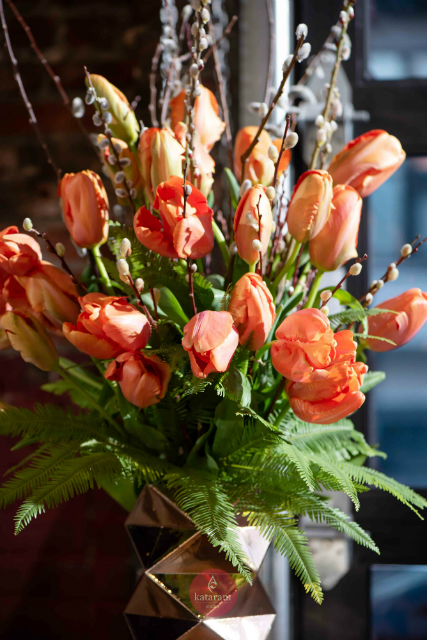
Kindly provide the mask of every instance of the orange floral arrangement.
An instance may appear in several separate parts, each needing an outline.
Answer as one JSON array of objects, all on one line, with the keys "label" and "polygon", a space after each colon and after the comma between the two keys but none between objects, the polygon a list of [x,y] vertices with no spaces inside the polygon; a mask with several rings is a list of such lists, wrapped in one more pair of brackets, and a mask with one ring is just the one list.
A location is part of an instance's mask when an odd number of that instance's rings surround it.
[{"label": "orange floral arrangement", "polygon": [[[211,37],[209,0],[199,0],[184,8],[181,29],[191,35],[190,52],[182,53],[183,42],[169,26],[162,45],[165,66],[160,104],[152,94],[150,127],[139,122],[125,95],[104,77],[86,72],[86,104],[93,112],[98,159],[129,224],[115,222],[102,178],[91,169],[63,175],[57,170],[64,223],[74,243],[92,257],[82,275],[73,274],[66,260],[68,248],[54,243],[26,217],[21,233],[15,225],[0,232],[1,349],[14,348],[25,361],[50,374],[49,390],[71,394],[68,411],[52,404],[28,410],[1,405],[0,432],[40,446],[0,489],[2,504],[24,497],[17,515],[17,532],[42,510],[95,485],[104,486],[114,477],[116,492],[136,496],[134,487],[151,482],[175,490],[177,503],[246,576],[245,554],[236,534],[236,515],[243,514],[288,557],[316,601],[322,600],[319,580],[295,517],[305,514],[322,519],[376,551],[370,536],[329,506],[319,495],[323,488],[345,491],[357,506],[362,484],[382,487],[416,509],[426,507],[425,499],[372,469],[361,466],[359,460],[382,453],[367,444],[348,418],[365,402],[365,393],[384,377],[378,372],[368,372],[365,350],[388,351],[409,342],[427,320],[427,293],[414,288],[372,308],[375,293],[398,278],[398,266],[417,252],[422,242],[403,245],[400,256],[359,300],[341,288],[347,278],[359,276],[365,256],[358,257],[358,234],[363,201],[400,167],[406,156],[398,140],[383,130],[370,131],[351,141],[330,161],[331,140],[340,116],[339,93],[333,75],[321,114],[316,118],[317,136],[310,165],[297,181],[287,205],[287,170],[298,139],[296,118],[285,113],[281,136],[273,139],[267,126],[294,66],[310,56],[306,25],[298,25],[295,52],[285,60],[281,85],[269,103],[259,105],[260,124],[236,131],[234,147],[223,90],[217,98],[200,80],[210,51],[221,87],[216,44]],[[347,28],[354,15],[353,0],[346,0],[338,21],[338,35],[335,45],[337,66],[346,58]],[[210,155],[225,135],[230,166],[221,169]],[[348,264],[344,278],[334,287],[321,287],[322,275]],[[57,354],[62,339],[80,351],[78,365]],[[226,174],[229,191],[221,195],[220,173]],[[343,307],[331,315],[327,304],[333,299]],[[79,98],[72,106],[79,118],[85,107]],[[54,265],[42,258],[45,248],[53,255]]]}]

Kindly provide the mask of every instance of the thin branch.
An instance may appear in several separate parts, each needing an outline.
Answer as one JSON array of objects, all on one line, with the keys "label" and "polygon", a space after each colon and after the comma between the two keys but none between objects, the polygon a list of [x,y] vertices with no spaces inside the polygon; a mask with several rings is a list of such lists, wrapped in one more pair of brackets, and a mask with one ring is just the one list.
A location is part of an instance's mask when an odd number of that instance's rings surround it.
[{"label": "thin branch", "polygon": [[150,100],[149,109],[151,118],[151,122],[153,127],[158,127],[159,123],[157,119],[157,107],[156,103],[157,95],[156,78],[157,74],[157,70],[162,49],[162,45],[163,44],[159,43],[156,48],[155,53],[152,59],[151,70],[149,77],[150,91]]},{"label": "thin branch", "polygon": [[279,169],[281,159],[284,151],[285,141],[289,130],[291,117],[289,114],[286,117],[286,123],[285,130],[283,135],[282,142],[278,158],[275,167],[274,177],[273,180],[272,185],[276,188],[277,177]]},{"label": "thin branch", "polygon": [[206,63],[210,56],[213,52],[213,46],[218,47],[218,46],[222,41],[225,38],[229,35],[234,25],[237,21],[239,16],[235,15],[231,18],[231,19],[229,23],[223,33],[218,40],[214,41],[212,45],[208,50],[204,57],[203,56],[203,61],[206,65]]},{"label": "thin branch", "polygon": [[145,304],[143,303],[142,299],[142,295],[137,289],[134,280],[129,272],[128,276],[129,285],[132,289],[137,299],[137,303],[143,310],[151,326],[155,328],[156,324],[151,315]]},{"label": "thin branch", "polygon": [[6,0],[18,21],[21,25],[25,32],[32,48],[37,56],[39,60],[46,70],[56,87],[62,99],[63,103],[76,121],[82,133],[87,139],[94,150],[99,159],[100,155],[96,146],[92,142],[89,134],[81,119],[74,116],[70,99],[62,84],[60,77],[55,73],[42,52],[38,46],[31,30],[16,6],[12,0]]},{"label": "thin branch", "polygon": [[282,80],[278,90],[271,103],[267,113],[261,122],[257,132],[250,145],[242,155],[241,158],[242,170],[241,181],[243,183],[246,163],[249,157],[259,140],[260,136],[272,113],[276,105],[283,93],[286,82],[290,75],[297,61],[299,51],[304,42],[305,37],[301,37],[298,42],[290,64],[284,72]]},{"label": "thin branch", "polygon": [[18,64],[12,48],[4,11],[3,0],[0,0],[0,12],[1,22],[9,57],[12,65],[14,77],[17,84],[29,116],[29,121],[32,126],[41,145],[46,155],[48,163],[51,165],[56,175],[58,182],[61,180],[62,171],[56,164],[48,148],[40,129],[32,106],[28,98],[19,70]]},{"label": "thin branch", "polygon": [[[267,103],[268,101],[273,76],[275,60],[275,32],[274,15],[271,0],[265,0],[265,3],[267,11],[269,26],[269,53],[268,70],[266,82],[264,102]],[[273,181],[273,185],[275,184]]]},{"label": "thin branch", "polygon": [[35,235],[45,241],[46,244],[50,253],[54,254],[60,261],[63,268],[66,271],[77,288],[79,288],[83,291],[83,295],[87,292],[87,287],[77,279],[65,260],[63,256],[59,255],[56,248],[50,240],[45,232],[40,232],[33,227],[31,230]]},{"label": "thin branch", "polygon": [[[221,63],[218,52],[217,43],[213,43],[212,47],[215,69],[217,78],[222,112],[225,124],[225,128],[227,152],[228,164],[231,170],[233,167],[232,135],[231,130],[229,112],[226,93],[225,91],[224,80],[221,67]],[[209,32],[213,39],[214,33],[214,27],[211,20],[209,23]]]},{"label": "thin branch", "polygon": [[[351,272],[352,264],[345,275],[331,292],[331,298],[332,298],[336,291],[340,289],[347,278],[351,276]],[[364,254],[364,256],[360,258],[360,256],[353,264],[359,264],[363,262],[368,258],[367,254]],[[323,300],[320,306],[320,310],[321,309],[326,305],[327,301]]]}]

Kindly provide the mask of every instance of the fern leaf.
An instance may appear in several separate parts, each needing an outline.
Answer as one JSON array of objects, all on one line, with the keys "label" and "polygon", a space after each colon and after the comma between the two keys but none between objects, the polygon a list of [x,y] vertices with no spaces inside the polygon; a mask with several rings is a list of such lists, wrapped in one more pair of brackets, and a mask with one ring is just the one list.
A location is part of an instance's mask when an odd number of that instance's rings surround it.
[{"label": "fern leaf", "polygon": [[348,495],[354,503],[356,510],[361,506],[356,491],[349,474],[345,472],[344,463],[333,462],[320,455],[316,455],[310,454],[309,459],[314,463],[328,476],[332,477],[333,480],[338,483],[340,489]]},{"label": "fern leaf", "polygon": [[382,382],[386,377],[385,372],[379,371],[369,372],[365,374],[363,383],[360,389],[361,393],[366,393],[376,386],[378,384]]}]

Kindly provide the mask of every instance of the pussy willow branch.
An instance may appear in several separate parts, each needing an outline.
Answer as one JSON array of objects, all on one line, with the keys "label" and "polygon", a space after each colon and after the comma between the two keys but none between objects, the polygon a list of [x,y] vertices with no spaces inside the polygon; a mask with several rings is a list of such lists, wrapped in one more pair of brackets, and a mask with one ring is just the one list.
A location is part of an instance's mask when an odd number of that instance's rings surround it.
[{"label": "pussy willow branch", "polygon": [[284,150],[285,141],[289,130],[291,117],[289,114],[286,117],[286,124],[282,140],[281,148],[280,149],[279,154],[275,167],[274,176],[272,184],[275,189],[276,187],[277,177],[279,169],[280,163]]},{"label": "pussy willow branch", "polygon": [[[345,275],[331,292],[331,297],[340,289],[345,281],[346,280],[351,276],[351,267],[350,267]],[[364,254],[363,257],[359,257],[353,264],[359,264],[363,262],[368,258],[367,254]],[[326,305],[327,301],[322,301],[320,308],[321,309]]]},{"label": "pussy willow branch", "polygon": [[9,57],[12,65],[14,77],[17,84],[29,116],[29,120],[44,151],[48,162],[52,167],[59,183],[61,177],[62,171],[55,162],[49,150],[38,124],[32,105],[29,100],[19,71],[17,60],[14,54],[10,39],[8,28],[5,16],[4,9],[3,0],[0,0],[0,15],[3,32],[4,32],[5,42]]},{"label": "pussy willow branch", "polygon": [[63,103],[76,121],[82,133],[87,139],[99,159],[100,155],[96,146],[92,142],[88,132],[81,119],[74,116],[70,99],[62,84],[60,77],[55,73],[44,55],[38,46],[30,27],[26,22],[16,6],[12,0],[6,0],[12,11],[25,32],[32,48],[43,66],[52,80],[58,91],[62,99]]},{"label": "pussy willow branch", "polygon": [[[275,59],[275,30],[274,15],[271,0],[265,0],[269,26],[269,50],[268,69],[265,89],[264,102],[267,103],[269,99],[269,97],[272,81],[274,69]],[[273,185],[275,184],[273,181]]]},{"label": "pussy willow branch", "polygon": [[266,115],[262,120],[257,132],[254,138],[249,146],[241,156],[242,170],[241,182],[243,183],[246,163],[249,157],[259,140],[259,138],[273,111],[276,105],[283,93],[286,82],[290,75],[297,61],[299,51],[304,42],[305,37],[301,37],[298,42],[295,50],[293,56],[291,63],[288,68],[284,71],[282,80],[278,90],[271,103]]},{"label": "pussy willow branch", "polygon": [[137,299],[137,303],[143,310],[151,326],[155,328],[156,324],[151,315],[145,304],[144,304],[142,300],[141,293],[139,293],[137,289],[134,281],[130,272],[128,276],[129,285],[132,289]]},{"label": "pussy willow branch", "polygon": [[163,44],[159,43],[156,48],[155,53],[152,59],[151,70],[149,77],[150,93],[150,101],[149,108],[152,126],[154,127],[158,127],[159,123],[157,119],[157,105],[156,101],[157,97],[157,91],[156,82],[157,70],[162,49],[162,45]]},{"label": "pussy willow branch", "polygon": [[[113,137],[111,131],[108,127],[108,125],[104,123],[104,134],[107,138],[109,142],[110,147],[116,159],[118,167],[121,168],[120,161],[120,156],[113,142]],[[87,68],[88,67],[84,66],[84,70],[87,78],[89,86],[93,93],[95,98],[94,103],[95,108],[98,112],[102,120],[102,110],[99,104],[96,92],[89,73]],[[130,206],[133,216],[134,216],[136,212],[136,208],[130,192],[132,188],[128,186],[126,177],[121,185],[124,185],[128,198]],[[115,189],[119,187],[119,185],[114,185]]]},{"label": "pussy willow branch", "polygon": [[75,285],[83,290],[83,296],[87,289],[86,286],[77,279],[65,260],[64,257],[59,255],[56,248],[50,240],[45,232],[40,232],[33,227],[31,230],[35,235],[43,240],[46,244],[50,253],[54,254],[60,261],[63,268],[68,274]]},{"label": "pussy willow branch", "polygon": [[[325,122],[330,120],[330,111],[340,66],[342,61],[342,54],[349,23],[350,21],[350,9],[352,9],[355,0],[350,0],[346,8],[346,13],[347,17],[345,21],[342,25],[342,29],[340,38],[337,49],[335,64],[332,72],[330,84],[326,100],[324,109],[322,113]],[[322,144],[317,141],[312,156],[309,168],[311,170],[316,169],[319,154]]]},{"label": "pussy willow branch", "polygon": [[162,127],[166,126],[165,125],[169,104],[170,96],[172,88],[172,78],[175,72],[175,67],[177,56],[175,56],[172,60],[169,68],[168,75],[166,80],[162,97],[162,105],[160,122]]},{"label": "pussy willow branch", "polygon": [[[187,274],[190,291],[189,295],[191,299],[193,310],[194,315],[197,315],[197,310],[195,300],[193,282],[193,272],[191,266],[191,261],[189,257],[187,257]],[[183,218],[186,219],[187,193],[186,188],[187,184],[187,180],[188,162],[186,161],[184,165],[184,172],[183,195]]]},{"label": "pussy willow branch", "polygon": [[[227,152],[227,156],[229,168],[232,169],[233,165],[232,137],[231,130],[229,112],[222,71],[221,64],[218,51],[217,42],[214,42],[212,46],[215,70],[217,78],[222,112],[225,124],[225,128]],[[214,27],[212,21],[209,21],[209,32],[213,39],[214,36]]]},{"label": "pussy willow branch", "polygon": [[218,46],[222,41],[225,38],[229,35],[234,25],[238,21],[238,16],[234,15],[231,19],[229,23],[224,31],[220,37],[215,41],[213,43],[203,58],[204,65],[206,63],[210,56],[213,52],[213,46],[219,47]]}]

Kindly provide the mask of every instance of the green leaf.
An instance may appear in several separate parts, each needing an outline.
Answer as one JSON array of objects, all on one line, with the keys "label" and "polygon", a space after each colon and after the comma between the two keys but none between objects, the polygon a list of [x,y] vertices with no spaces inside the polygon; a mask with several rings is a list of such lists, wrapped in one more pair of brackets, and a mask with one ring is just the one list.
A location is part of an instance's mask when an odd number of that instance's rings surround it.
[{"label": "green leaf", "polygon": [[175,296],[169,288],[161,286],[157,289],[160,293],[160,298],[157,306],[162,310],[168,319],[178,324],[181,328],[189,322],[189,318],[184,312],[180,304]]},{"label": "green leaf", "polygon": [[237,367],[232,364],[226,374],[222,377],[221,381],[226,393],[227,397],[237,402],[240,406],[245,407],[250,406],[251,400],[251,386],[247,377]]},{"label": "green leaf", "polygon": [[[54,382],[48,383],[41,386],[42,390],[53,394],[59,396],[65,393],[69,393],[70,397],[74,404],[86,409],[88,408],[92,408],[92,405],[88,399],[83,395],[72,385],[68,381],[63,379],[60,379]],[[94,400],[96,401],[97,397],[93,395]],[[90,393],[90,388],[86,390]]]},{"label": "green leaf", "polygon": [[240,186],[233,172],[228,168],[224,168],[224,172],[226,176],[227,182],[228,184],[230,197],[233,208],[236,209],[239,201],[239,194]]},{"label": "green leaf", "polygon": [[365,374],[363,383],[360,389],[361,392],[366,394],[369,391],[384,380],[386,376],[385,372],[379,371],[369,372]]}]

